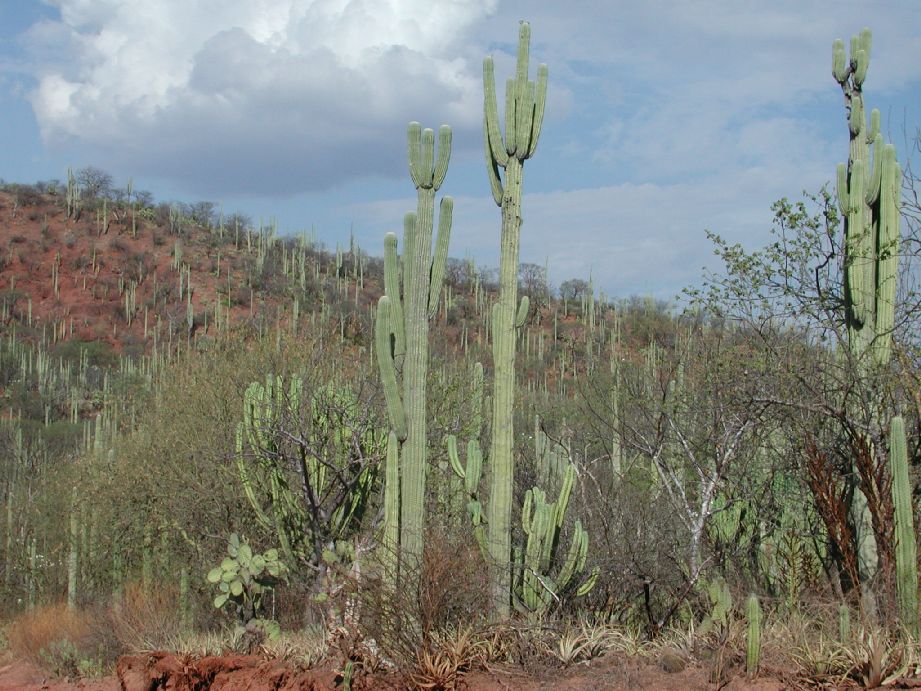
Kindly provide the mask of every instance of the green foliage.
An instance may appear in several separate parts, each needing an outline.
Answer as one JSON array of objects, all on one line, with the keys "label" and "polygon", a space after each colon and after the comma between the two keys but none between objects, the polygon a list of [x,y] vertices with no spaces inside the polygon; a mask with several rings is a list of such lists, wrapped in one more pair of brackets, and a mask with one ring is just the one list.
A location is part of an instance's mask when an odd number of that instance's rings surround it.
[{"label": "green foliage", "polygon": [[214,608],[221,609],[231,606],[239,623],[245,626],[252,620],[261,618],[264,597],[270,593],[279,583],[287,582],[288,568],[280,558],[277,549],[270,549],[260,554],[254,553],[247,541],[241,541],[237,533],[232,533],[228,541],[227,555],[220,564],[209,571],[206,578],[208,582],[217,586],[218,592],[213,601]]},{"label": "green foliage", "polygon": [[[302,377],[292,375],[286,387],[283,378],[269,374],[264,384],[254,381],[244,393],[244,420],[237,425],[235,464],[246,495],[261,526],[275,532],[286,558],[292,563],[321,564],[324,551],[353,536],[359,527],[374,486],[378,461],[384,450],[384,433],[370,424],[368,414],[350,388],[330,384],[319,387],[307,395]],[[250,463],[250,453],[255,457],[256,464]]]}]

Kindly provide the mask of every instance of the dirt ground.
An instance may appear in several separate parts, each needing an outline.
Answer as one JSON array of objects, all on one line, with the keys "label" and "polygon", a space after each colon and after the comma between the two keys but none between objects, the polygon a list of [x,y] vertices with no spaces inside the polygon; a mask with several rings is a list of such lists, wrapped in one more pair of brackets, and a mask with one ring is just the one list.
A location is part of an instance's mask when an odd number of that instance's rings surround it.
[{"label": "dirt ground", "polygon": [[74,682],[53,678],[49,674],[33,664],[20,660],[1,659],[0,664],[0,691],[73,691],[77,690],[88,691],[119,691],[120,687],[117,677],[111,676],[98,679],[82,680]]},{"label": "dirt ground", "polygon": [[[5,660],[0,669],[0,691],[73,691],[78,689],[86,691],[153,691],[157,689],[184,691],[211,689],[215,691],[276,691],[342,688],[342,679],[337,670],[327,667],[302,671],[293,670],[282,661],[251,656],[208,657],[199,659],[162,653],[121,657],[115,676],[73,682],[50,678],[40,669],[26,662]],[[652,660],[621,655],[610,655],[602,659],[539,676],[526,675],[517,670],[499,667],[469,673],[460,680],[458,688],[475,690],[518,691],[535,691],[545,689],[560,689],[567,691],[604,689],[619,690],[645,689],[653,691],[728,689],[732,690],[779,691],[790,687],[775,679],[768,678],[752,680],[739,676],[713,684],[710,670],[693,666],[670,674]],[[356,676],[352,681],[352,689],[403,689],[416,687],[412,680],[392,675]]]}]

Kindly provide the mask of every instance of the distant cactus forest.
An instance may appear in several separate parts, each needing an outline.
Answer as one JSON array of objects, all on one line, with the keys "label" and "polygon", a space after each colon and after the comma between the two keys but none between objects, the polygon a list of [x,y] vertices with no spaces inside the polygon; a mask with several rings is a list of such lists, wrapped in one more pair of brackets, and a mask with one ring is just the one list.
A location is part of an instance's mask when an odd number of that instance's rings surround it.
[{"label": "distant cactus forest", "polygon": [[376,247],[322,246],[314,235],[281,236],[273,226],[209,204],[169,204],[91,167],[68,170],[63,181],[3,184],[0,193],[0,641],[6,652],[63,678],[135,679],[180,654],[187,683],[201,660],[246,654],[244,667],[283,663],[286,679],[309,678],[320,688],[477,688],[494,682],[515,688],[583,675],[589,687],[718,688],[760,680],[761,688],[880,685],[921,678],[917,537],[921,403],[921,303],[917,289],[921,231],[920,182],[888,137],[870,93],[871,31],[833,43],[830,76],[841,88],[840,165],[827,186],[763,210],[772,242],[754,251],[708,234],[721,266],[670,302],[599,294],[589,276],[550,285],[549,267],[519,263],[519,248],[529,242],[525,168],[537,168],[551,69],[530,59],[530,25],[520,24],[515,73],[499,83],[491,57],[483,62],[484,172],[495,203],[500,262],[495,269],[451,257],[453,202],[444,184],[451,159],[452,129],[411,122],[405,132],[409,180],[417,204]]}]

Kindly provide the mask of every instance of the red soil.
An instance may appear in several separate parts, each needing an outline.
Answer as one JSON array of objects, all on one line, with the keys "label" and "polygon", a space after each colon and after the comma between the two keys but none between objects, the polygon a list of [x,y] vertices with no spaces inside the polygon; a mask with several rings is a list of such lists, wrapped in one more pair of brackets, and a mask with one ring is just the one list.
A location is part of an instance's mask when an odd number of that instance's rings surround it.
[{"label": "red soil", "polygon": [[[165,653],[155,653],[147,655],[125,656],[118,662],[117,674],[124,691],[152,691],[159,689],[182,691],[246,689],[250,691],[273,691],[341,688],[342,679],[334,669],[327,667],[296,672],[280,660],[267,660],[254,656],[208,657],[197,660]],[[634,657],[612,655],[587,665],[580,665],[540,677],[528,675],[511,669],[499,668],[467,674],[459,683],[460,688],[483,690],[594,689],[649,689],[655,691],[676,690],[709,690],[720,686],[711,682],[708,670],[695,666],[676,673],[668,673],[651,661]],[[352,681],[352,689],[402,689],[416,686],[411,680],[394,676],[356,676]],[[774,679],[749,680],[738,676],[720,687],[729,690],[754,689],[760,691],[778,691],[788,687]]]}]

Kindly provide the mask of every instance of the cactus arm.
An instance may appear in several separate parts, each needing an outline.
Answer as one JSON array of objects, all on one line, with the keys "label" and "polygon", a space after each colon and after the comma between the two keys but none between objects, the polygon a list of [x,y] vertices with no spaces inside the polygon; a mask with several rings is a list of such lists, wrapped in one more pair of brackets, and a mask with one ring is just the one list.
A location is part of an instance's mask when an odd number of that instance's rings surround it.
[{"label": "cactus arm", "polygon": [[[486,138],[486,144],[487,158],[492,161],[494,166],[505,167],[508,160],[508,155],[502,141],[502,135],[499,128],[499,122],[496,93],[493,61],[491,57],[487,57],[484,61],[484,115],[485,121],[484,134]],[[497,200],[497,204],[502,203]]]},{"label": "cactus arm", "polygon": [[441,187],[446,175],[451,153],[452,141],[452,131],[450,127],[446,125],[442,125],[439,129],[439,135],[438,156],[433,175],[433,185],[437,190]]},{"label": "cactus arm", "polygon": [[526,295],[521,298],[515,320],[515,326],[519,329],[523,327],[527,319],[530,305],[529,296]]},{"label": "cactus arm", "polygon": [[377,357],[390,422],[399,439],[403,440],[407,437],[406,415],[396,378],[396,372],[391,350],[391,337],[392,329],[391,302],[389,297],[385,295],[379,299],[375,330]]},{"label": "cactus arm", "polygon": [[438,228],[438,236],[430,274],[429,288],[428,293],[429,297],[428,318],[432,319],[436,315],[445,272],[452,222],[453,198],[446,196],[441,199]]},{"label": "cactus arm", "polygon": [[405,338],[403,312],[400,291],[400,265],[397,250],[397,236],[393,233],[386,233],[384,243],[384,263],[385,293],[390,300],[390,331],[394,335],[393,354],[394,361],[401,362],[405,351]]},{"label": "cactus arm", "polygon": [[538,69],[538,77],[536,90],[533,120],[528,151],[528,156],[532,156],[536,149],[542,128],[546,99],[548,79],[548,69],[545,64],[541,64]]},{"label": "cactus arm", "polygon": [[446,437],[446,445],[450,463],[455,474],[462,480],[466,478],[466,472],[459,459],[457,447],[457,440],[455,435],[451,434]]},{"label": "cactus arm", "polygon": [[490,149],[489,135],[486,122],[486,117],[484,117],[484,144],[488,179],[493,198],[497,206],[501,206],[503,195],[503,187],[499,176],[498,165],[494,156]]},{"label": "cactus arm", "polygon": [[253,482],[249,474],[243,455],[243,423],[238,423],[235,436],[235,459],[239,476],[247,498],[256,515],[257,520],[265,528],[271,528],[272,522],[263,509],[255,494],[253,486]]}]

